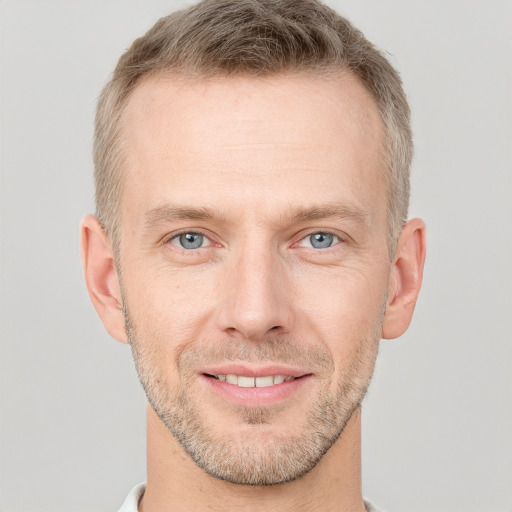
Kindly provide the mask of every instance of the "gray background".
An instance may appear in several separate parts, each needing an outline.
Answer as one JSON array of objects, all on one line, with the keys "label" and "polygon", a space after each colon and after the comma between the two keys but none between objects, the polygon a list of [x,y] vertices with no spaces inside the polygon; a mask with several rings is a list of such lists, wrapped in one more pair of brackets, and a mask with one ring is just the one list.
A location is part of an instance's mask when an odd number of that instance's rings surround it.
[{"label": "gray background", "polygon": [[[388,512],[459,511],[512,512],[512,342],[510,332],[512,274],[511,270],[512,4],[509,0],[469,1],[350,0],[329,2],[358,25],[368,37],[390,53],[390,59],[401,71],[413,110],[416,151],[413,173],[412,215],[424,217],[428,226],[429,248],[423,289],[411,329],[400,340],[383,342],[375,378],[364,407],[363,448],[364,493]],[[1,68],[1,192],[0,511],[7,512],[115,511],[132,485],[145,479],[144,403],[127,347],[109,339],[89,302],[79,264],[78,229],[81,216],[93,210],[91,143],[95,98],[122,51],[160,17],[184,3],[168,0],[70,1],[0,0]]]}]

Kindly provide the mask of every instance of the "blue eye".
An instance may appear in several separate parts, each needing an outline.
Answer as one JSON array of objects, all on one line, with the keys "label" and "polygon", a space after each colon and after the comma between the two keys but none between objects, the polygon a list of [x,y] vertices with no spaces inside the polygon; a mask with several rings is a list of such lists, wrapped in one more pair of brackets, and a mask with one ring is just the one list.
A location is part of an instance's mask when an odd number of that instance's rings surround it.
[{"label": "blue eye", "polygon": [[171,239],[171,243],[179,246],[184,249],[191,250],[197,249],[206,246],[211,245],[208,239],[203,235],[199,233],[191,232],[188,232],[177,235]]},{"label": "blue eye", "polygon": [[339,242],[339,238],[335,235],[330,233],[319,232],[309,235],[302,240],[302,245],[307,247],[311,247],[317,249],[325,249],[329,248],[336,243]]}]

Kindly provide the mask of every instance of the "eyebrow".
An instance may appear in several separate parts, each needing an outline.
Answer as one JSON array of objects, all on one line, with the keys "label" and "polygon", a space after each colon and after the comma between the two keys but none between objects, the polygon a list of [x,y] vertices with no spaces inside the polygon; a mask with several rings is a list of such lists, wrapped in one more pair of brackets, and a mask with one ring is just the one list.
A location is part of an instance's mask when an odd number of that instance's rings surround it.
[{"label": "eyebrow", "polygon": [[[282,224],[290,224],[330,218],[336,218],[343,221],[349,220],[358,223],[365,223],[368,218],[368,213],[358,206],[354,204],[349,204],[338,202],[322,205],[307,207],[292,207],[279,218]],[[147,227],[164,222],[170,222],[178,220],[211,220],[219,222],[227,222],[228,216],[224,213],[219,213],[207,207],[198,207],[184,206],[172,204],[163,204],[149,210],[145,215],[145,224]]]},{"label": "eyebrow", "polygon": [[314,206],[305,208],[301,207],[293,207],[285,214],[284,219],[289,222],[302,222],[330,218],[336,218],[343,221],[348,220],[354,221],[358,223],[365,223],[368,218],[368,213],[358,206],[354,204],[349,204],[339,202],[330,204],[318,206]]},{"label": "eyebrow", "polygon": [[211,209],[204,207],[199,207],[199,208],[169,204],[163,204],[148,211],[145,215],[145,224],[149,226],[163,222],[166,222],[178,220],[204,220],[217,219],[219,216]]}]

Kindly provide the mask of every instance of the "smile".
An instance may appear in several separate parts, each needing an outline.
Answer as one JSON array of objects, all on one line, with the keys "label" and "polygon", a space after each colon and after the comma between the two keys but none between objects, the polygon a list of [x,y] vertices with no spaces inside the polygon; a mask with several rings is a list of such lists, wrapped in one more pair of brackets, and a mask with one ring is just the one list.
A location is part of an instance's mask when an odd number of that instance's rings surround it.
[{"label": "smile", "polygon": [[247,388],[256,387],[261,388],[268,387],[284,383],[295,379],[296,377],[291,376],[275,375],[261,376],[255,377],[231,374],[211,375],[206,376],[237,386]]},{"label": "smile", "polygon": [[199,375],[206,389],[228,401],[240,406],[249,407],[264,407],[279,403],[289,399],[301,390],[309,389],[310,385],[315,381],[314,375],[305,368],[292,367],[278,364],[261,366],[257,365],[248,365],[234,362],[202,369]]}]

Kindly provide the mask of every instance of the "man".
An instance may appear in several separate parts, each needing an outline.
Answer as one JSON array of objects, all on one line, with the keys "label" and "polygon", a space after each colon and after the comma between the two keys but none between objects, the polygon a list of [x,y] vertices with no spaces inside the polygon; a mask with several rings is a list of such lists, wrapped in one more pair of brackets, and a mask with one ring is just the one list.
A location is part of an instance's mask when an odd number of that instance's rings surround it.
[{"label": "man", "polygon": [[147,421],[148,455],[147,482],[132,490],[121,510],[146,512],[222,510],[351,511],[377,510],[362,498],[360,456],[361,404],[372,375],[380,339],[399,337],[409,325],[420,287],[425,254],[425,226],[418,218],[406,222],[412,149],[408,106],[396,71],[359,31],[327,7],[312,0],[206,1],[162,19],[123,55],[98,104],[95,145],[97,215],[85,217],[82,226],[82,256],[90,297],[108,332],[119,341],[130,344],[141,383],[148,397]]}]

